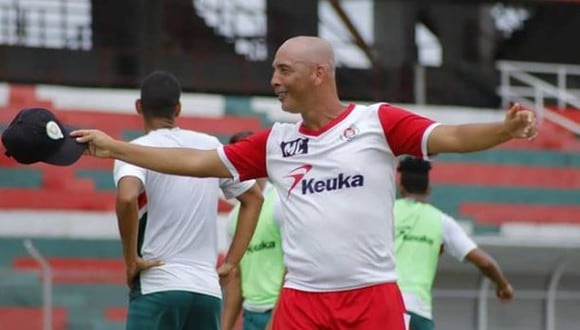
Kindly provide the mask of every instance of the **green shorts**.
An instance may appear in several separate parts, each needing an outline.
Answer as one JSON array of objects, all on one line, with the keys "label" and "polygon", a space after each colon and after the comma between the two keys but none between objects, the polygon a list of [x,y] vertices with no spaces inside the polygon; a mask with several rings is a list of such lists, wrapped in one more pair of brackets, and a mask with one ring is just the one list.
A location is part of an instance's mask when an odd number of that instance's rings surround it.
[{"label": "green shorts", "polygon": [[266,327],[271,316],[272,310],[265,312],[255,312],[249,311],[244,309],[243,314],[243,330],[262,330],[266,329]]},{"label": "green shorts", "polygon": [[130,300],[126,328],[128,330],[220,330],[220,322],[221,299],[215,297],[197,293],[184,291],[166,291],[149,294],[133,296]]},{"label": "green shorts", "polygon": [[409,329],[412,330],[434,330],[435,326],[433,321],[427,318],[423,317],[411,312],[407,312],[410,316],[410,325]]}]

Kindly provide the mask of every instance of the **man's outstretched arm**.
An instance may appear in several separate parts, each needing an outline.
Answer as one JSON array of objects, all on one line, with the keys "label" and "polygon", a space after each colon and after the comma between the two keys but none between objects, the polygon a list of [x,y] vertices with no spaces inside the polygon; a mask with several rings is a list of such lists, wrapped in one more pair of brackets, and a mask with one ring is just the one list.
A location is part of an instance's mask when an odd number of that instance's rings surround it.
[{"label": "man's outstretched arm", "polygon": [[528,110],[524,110],[519,104],[515,104],[507,112],[504,122],[456,125],[440,125],[434,128],[428,139],[427,150],[429,154],[474,152],[487,149],[516,138],[533,139],[537,134],[537,130],[534,112]]},{"label": "man's outstretched arm", "polygon": [[114,139],[101,131],[92,129],[83,129],[72,132],[71,135],[80,143],[87,143],[87,154],[102,158],[112,158],[116,159],[158,172],[169,174],[199,177],[215,177],[228,178],[232,176],[227,168],[223,163],[218,154],[217,150],[202,150],[186,148],[166,148],[142,146]]},{"label": "man's outstretched arm", "polygon": [[465,259],[479,268],[479,270],[495,284],[496,297],[501,301],[504,302],[511,300],[513,296],[514,292],[509,282],[504,275],[496,261],[490,256],[482,250],[478,248],[475,248],[467,254]]}]

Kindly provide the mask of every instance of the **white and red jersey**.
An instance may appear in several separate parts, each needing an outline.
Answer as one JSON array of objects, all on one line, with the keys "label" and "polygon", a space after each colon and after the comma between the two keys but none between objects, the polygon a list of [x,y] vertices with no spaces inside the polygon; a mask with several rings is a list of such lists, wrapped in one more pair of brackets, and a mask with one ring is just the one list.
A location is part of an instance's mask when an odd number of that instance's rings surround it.
[{"label": "white and red jersey", "polygon": [[432,120],[384,103],[367,106],[351,104],[340,116],[318,131],[309,130],[301,124],[275,124],[271,129],[254,135],[235,144],[217,149],[221,159],[236,179],[243,180],[268,176],[277,189],[281,200],[283,219],[281,227],[285,263],[288,270],[284,287],[313,292],[346,290],[396,280],[393,246],[393,205],[395,197],[395,167],[397,155],[408,154],[420,157],[427,157],[427,138],[436,124]]}]

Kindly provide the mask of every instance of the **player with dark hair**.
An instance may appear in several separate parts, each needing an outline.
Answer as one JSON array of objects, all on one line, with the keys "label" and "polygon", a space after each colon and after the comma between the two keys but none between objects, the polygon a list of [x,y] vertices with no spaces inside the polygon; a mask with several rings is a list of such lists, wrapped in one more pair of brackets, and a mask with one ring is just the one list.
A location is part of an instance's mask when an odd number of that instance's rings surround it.
[{"label": "player with dark hair", "polygon": [[432,301],[431,292],[436,273],[440,253],[444,251],[460,261],[466,260],[473,264],[495,284],[497,297],[503,302],[510,300],[513,296],[513,289],[494,259],[476,245],[453,219],[427,202],[430,191],[429,176],[431,165],[428,161],[412,157],[407,157],[399,162],[400,182],[399,187],[402,198],[395,201],[394,208],[395,232],[395,253],[397,268],[397,282],[402,292],[407,312],[410,316],[410,330],[431,330],[435,328],[432,318]]},{"label": "player with dark hair", "polygon": [[[201,177],[231,177],[241,180],[268,177],[276,188],[281,200],[283,221],[281,228],[284,258],[287,271],[273,319],[273,328],[277,330],[338,329],[404,329],[404,305],[398,288],[394,256],[394,240],[393,205],[395,198],[397,156],[407,154],[422,157],[447,152],[472,152],[487,149],[515,138],[532,139],[536,134],[535,115],[516,104],[508,110],[504,122],[455,125],[444,125],[387,103],[367,105],[343,103],[339,98],[336,85],[334,53],[330,44],[321,38],[300,36],[289,39],[280,46],[274,57],[271,84],[283,110],[302,115],[299,123],[277,123],[270,129],[255,134],[237,143],[211,150],[199,150],[188,148],[151,148],[118,141],[97,130],[78,130],[72,133],[80,143],[88,143],[89,155],[115,158],[160,172]],[[238,265],[225,263],[230,270]]]},{"label": "player with dark hair", "polygon": [[[274,186],[265,178],[260,178],[255,180],[262,190],[264,195],[264,201],[256,229],[246,252],[232,278],[224,287],[224,306],[222,314],[222,326],[224,330],[231,330],[243,306],[243,330],[264,330],[269,322],[280,292],[285,271],[282,248],[280,231],[279,227],[281,223],[280,202]],[[230,214],[227,232],[229,238],[234,233],[237,225],[237,216],[240,206],[236,206]],[[230,139],[230,144],[238,142],[254,134],[248,130],[234,134]]]},{"label": "player with dark hair", "polygon": [[[114,178],[117,185],[116,211],[127,271],[127,282],[131,289],[127,325],[127,330],[169,330],[220,329],[221,291],[216,268],[218,254],[216,232],[218,189],[222,190],[228,198],[236,197],[240,201],[239,224],[233,238],[226,261],[234,263],[241,259],[254,230],[262,202],[262,194],[253,180],[237,184],[232,179],[200,178],[163,174],[117,160],[114,167]],[[176,127],[175,121],[181,110],[179,81],[166,71],[155,71],[145,78],[141,87],[141,97],[135,103],[137,112],[142,116],[146,135],[131,141],[132,145],[163,147],[182,147],[209,150],[221,147],[218,139],[212,136]],[[143,208],[146,202],[146,213],[138,208]]]}]

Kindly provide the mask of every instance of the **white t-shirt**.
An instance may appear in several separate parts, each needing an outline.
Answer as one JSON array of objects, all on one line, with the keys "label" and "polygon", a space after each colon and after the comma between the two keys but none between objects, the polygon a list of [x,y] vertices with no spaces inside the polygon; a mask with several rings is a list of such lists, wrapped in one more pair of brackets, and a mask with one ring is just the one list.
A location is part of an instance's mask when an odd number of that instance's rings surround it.
[{"label": "white t-shirt", "polygon": [[427,138],[436,125],[433,121],[399,108],[385,104],[366,106],[350,104],[340,116],[318,131],[310,130],[301,124],[275,124],[271,129],[254,135],[235,144],[218,149],[219,155],[234,177],[243,180],[267,176],[277,189],[281,200],[283,222],[281,229],[285,262],[287,269],[285,287],[314,292],[347,290],[396,280],[393,246],[393,206],[395,195],[395,174],[396,156],[404,154],[427,157]]},{"label": "white t-shirt", "polygon": [[[477,248],[476,243],[468,236],[457,222],[451,217],[443,213],[442,220],[442,243],[444,247],[444,252],[461,262],[464,260],[468,253]],[[406,310],[412,312],[429,319],[432,319],[432,310],[430,305],[425,303],[419,296],[412,293],[403,292],[403,297],[405,304]]]},{"label": "white t-shirt", "polygon": [[[216,267],[218,254],[217,237],[217,217],[219,188],[227,198],[233,198],[248,190],[255,181],[237,183],[230,179],[198,178],[163,174],[142,168],[120,161],[115,161],[114,178],[116,184],[125,176],[137,177],[144,185],[147,198],[147,221],[140,253],[144,259],[158,259],[163,261],[164,265],[144,271],[140,274],[141,294],[163,291],[174,290],[190,291],[220,297],[221,293]],[[218,148],[221,144],[216,137],[201,133],[175,128],[155,130],[131,142],[146,146],[194,148],[205,150]]]}]

